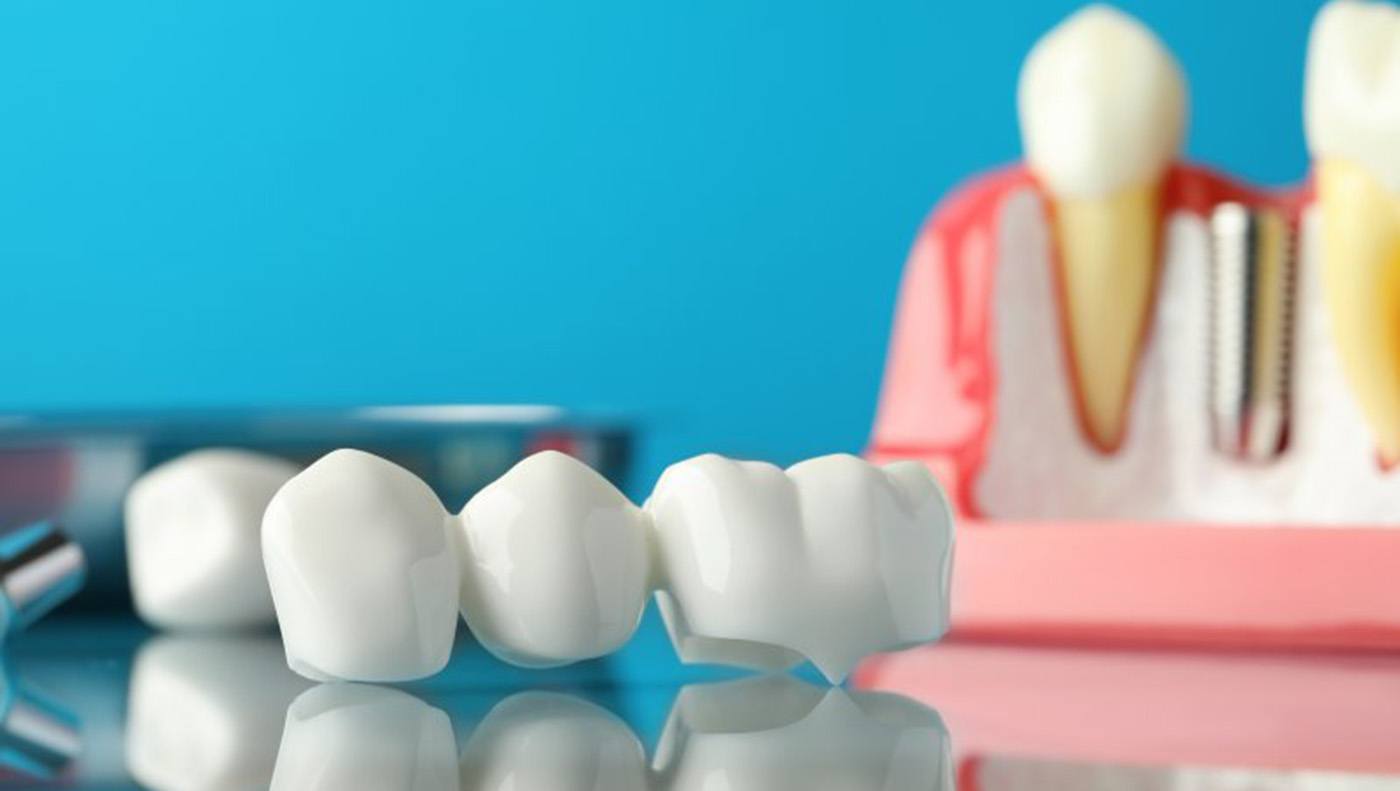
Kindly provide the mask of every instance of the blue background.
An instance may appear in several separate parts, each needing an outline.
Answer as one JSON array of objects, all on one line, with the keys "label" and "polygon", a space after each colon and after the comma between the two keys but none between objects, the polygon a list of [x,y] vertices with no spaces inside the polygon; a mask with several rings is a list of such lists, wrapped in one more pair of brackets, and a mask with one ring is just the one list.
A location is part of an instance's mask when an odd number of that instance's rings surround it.
[{"label": "blue background", "polygon": [[[1067,2],[817,2],[802,0],[360,2],[11,0],[0,7],[0,409],[522,401],[635,410],[653,421],[638,477],[644,487],[666,462],[707,449],[786,462],[831,450],[860,450],[870,427],[902,257],[928,208],[962,178],[1020,155],[1013,96],[1020,60],[1037,37],[1079,4]],[[1259,181],[1286,183],[1306,170],[1300,107],[1305,39],[1317,2],[1124,2],[1158,32],[1186,67],[1191,91],[1190,155]]]}]

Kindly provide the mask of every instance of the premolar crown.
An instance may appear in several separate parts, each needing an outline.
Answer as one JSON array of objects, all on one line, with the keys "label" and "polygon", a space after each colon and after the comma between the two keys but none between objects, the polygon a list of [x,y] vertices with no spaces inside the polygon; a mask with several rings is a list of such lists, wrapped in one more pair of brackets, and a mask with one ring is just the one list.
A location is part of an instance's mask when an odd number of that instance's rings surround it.
[{"label": "premolar crown", "polygon": [[1069,348],[1084,422],[1091,443],[1102,450],[1114,450],[1122,441],[1134,367],[1156,280],[1161,181],[1180,144],[1186,116],[1186,91],[1179,67],[1157,38],[1139,22],[1113,8],[1097,5],[1081,10],[1046,35],[1034,46],[1021,71],[1018,108],[1028,166],[1048,189],[1058,250]]},{"label": "premolar crown", "polygon": [[555,451],[545,451],[526,458],[467,502],[455,528],[462,574],[460,607],[463,616],[483,645],[502,658],[519,665],[546,667],[611,653],[631,638],[644,609],[650,578],[649,524],[645,514],[604,478],[579,460]]},{"label": "premolar crown", "polygon": [[449,516],[426,485],[401,468],[359,451],[341,450],[328,455],[288,483],[268,507],[263,532],[265,562],[292,669],[318,680],[406,680],[436,673],[445,663],[455,621],[442,615],[456,606],[483,645],[506,661],[528,666],[558,665],[611,653],[632,637],[649,593],[655,590],[682,660],[784,668],[808,658],[832,680],[839,680],[867,654],[936,639],[947,630],[953,523],[946,499],[923,464],[906,462],[877,467],[848,455],[822,456],[787,469],[705,455],[668,468],[646,508],[638,508],[598,474],[574,458],[548,450],[525,459],[470,500],[459,517]]}]

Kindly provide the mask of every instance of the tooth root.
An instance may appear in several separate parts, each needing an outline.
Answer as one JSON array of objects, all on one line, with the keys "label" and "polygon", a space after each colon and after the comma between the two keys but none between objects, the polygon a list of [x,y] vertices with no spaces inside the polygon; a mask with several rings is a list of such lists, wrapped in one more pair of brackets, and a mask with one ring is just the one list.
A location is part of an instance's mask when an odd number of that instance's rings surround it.
[{"label": "tooth root", "polygon": [[1363,412],[1374,433],[1381,458],[1388,465],[1400,462],[1400,197],[1390,193],[1362,167],[1339,159],[1325,159],[1317,167],[1317,186],[1322,215],[1322,258],[1323,280],[1333,337],[1344,369]]},{"label": "tooth root", "polygon": [[1033,48],[1020,74],[1019,111],[1027,163],[1047,192],[1058,251],[1065,332],[1075,390],[1088,440],[1102,451],[1115,450],[1123,438],[1140,341],[1151,307],[1157,271],[1159,227],[1159,193],[1166,171],[1178,149],[1185,120],[1185,88],[1179,67],[1152,32],[1128,15],[1097,4],[1078,12],[1044,36]]},{"label": "tooth root", "polygon": [[514,664],[539,667],[554,666],[607,654],[621,647],[632,636],[645,606],[650,575],[649,522],[646,515],[598,473],[570,456],[550,450],[528,457],[471,499],[460,517],[455,530],[462,573],[460,604],[464,619],[485,647]]},{"label": "tooth root", "polygon": [[1065,323],[1085,428],[1094,444],[1102,450],[1114,450],[1122,441],[1140,341],[1150,309],[1156,278],[1158,211],[1158,190],[1152,186],[1129,189],[1103,199],[1060,199],[1054,204],[1054,219],[1063,287]]}]

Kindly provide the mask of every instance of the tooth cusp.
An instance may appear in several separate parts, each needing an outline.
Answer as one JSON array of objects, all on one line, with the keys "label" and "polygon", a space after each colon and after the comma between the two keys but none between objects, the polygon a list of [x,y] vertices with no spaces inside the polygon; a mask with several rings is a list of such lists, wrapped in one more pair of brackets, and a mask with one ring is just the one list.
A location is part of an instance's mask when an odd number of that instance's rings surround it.
[{"label": "tooth cusp", "polygon": [[464,618],[483,646],[514,664],[540,667],[558,665],[607,654],[622,646],[634,633],[646,601],[651,578],[648,516],[592,468],[565,454],[547,450],[525,459],[470,500],[456,523],[457,545],[462,568],[460,606]]}]

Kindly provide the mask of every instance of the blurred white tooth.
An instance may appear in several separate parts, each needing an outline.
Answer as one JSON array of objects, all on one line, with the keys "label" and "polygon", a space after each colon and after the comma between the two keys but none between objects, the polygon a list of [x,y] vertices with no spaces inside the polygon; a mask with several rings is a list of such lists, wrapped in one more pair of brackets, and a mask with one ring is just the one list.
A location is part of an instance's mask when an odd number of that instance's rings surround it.
[{"label": "blurred white tooth", "polygon": [[131,488],[125,501],[125,524],[130,583],[137,612],[148,622],[164,628],[223,628],[271,624],[274,614],[261,555],[259,530],[264,510],[276,491],[298,471],[294,465],[270,456],[232,449],[210,449],[193,452],[161,465],[144,474]]},{"label": "blurred white tooth", "polygon": [[785,676],[771,676],[728,683],[684,688],[676,700],[658,745],[652,765],[664,788],[680,790],[721,788],[731,791],[830,788],[890,789],[917,788],[954,791],[949,736],[936,712],[899,696],[876,693],[849,693],[837,687],[821,690]]},{"label": "blurred white tooth", "polygon": [[356,450],[339,450],[325,456],[286,484],[268,506],[261,534],[267,573],[290,667],[303,675],[319,680],[399,681],[417,679],[440,671],[448,660],[457,622],[458,564],[448,536],[446,512],[435,494],[412,473],[382,459]]},{"label": "blurred white tooth", "polygon": [[366,684],[323,684],[302,694],[287,708],[282,741],[270,787],[276,791],[341,791],[345,789],[372,789],[388,791],[445,791],[458,788],[456,745],[449,717],[442,711],[400,691]]},{"label": "blurred white tooth", "polygon": [[473,733],[463,751],[461,766],[461,787],[486,791],[641,791],[648,788],[642,747],[628,727],[607,711],[568,695],[527,691],[513,696],[495,706]]},{"label": "blurred white tooth", "polygon": [[1149,314],[1156,277],[1159,236],[1159,194],[1163,176],[1179,147],[1186,115],[1184,80],[1175,61],[1151,31],[1127,15],[1106,6],[1093,5],[1078,12],[1044,36],[1033,48],[1020,73],[1019,108],[1027,164],[1049,191],[1065,296],[1064,312],[1079,401],[1090,440],[1100,449],[1112,450],[1121,443],[1139,343]]},{"label": "blurred white tooth", "polygon": [[287,670],[280,642],[268,637],[165,636],[143,644],[132,671],[125,732],[127,769],[142,786],[163,791],[227,791],[266,788],[272,776],[286,707],[309,683]]},{"label": "blurred white tooth", "polygon": [[645,605],[649,581],[648,521],[645,514],[593,469],[565,454],[547,450],[525,459],[470,500],[459,518],[458,542],[462,573],[460,605],[464,618],[483,645],[506,660],[525,666],[551,666],[604,655],[622,646],[633,634]]},{"label": "blurred white tooth", "polygon": [[766,463],[734,461],[708,454],[671,466],[662,476],[646,508],[654,520],[664,588],[658,594],[671,636],[683,661],[718,662],[763,668],[784,667],[805,657],[830,679],[839,681],[866,655],[939,638],[947,629],[953,525],[946,500],[926,469],[913,461],[878,468],[850,455],[824,456],[783,470]]},{"label": "blurred white tooth", "polygon": [[1340,1],[1328,4],[1318,15],[1310,41],[1306,82],[1305,119],[1309,146],[1314,159],[1317,195],[1321,211],[1323,284],[1334,338],[1346,375],[1375,436],[1381,458],[1389,465],[1400,461],[1400,302],[1400,8],[1390,4]]}]

